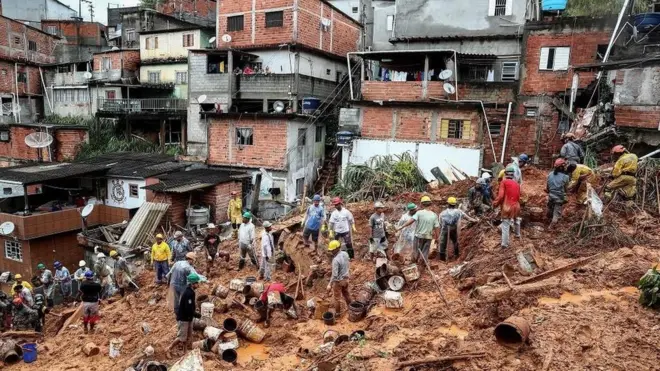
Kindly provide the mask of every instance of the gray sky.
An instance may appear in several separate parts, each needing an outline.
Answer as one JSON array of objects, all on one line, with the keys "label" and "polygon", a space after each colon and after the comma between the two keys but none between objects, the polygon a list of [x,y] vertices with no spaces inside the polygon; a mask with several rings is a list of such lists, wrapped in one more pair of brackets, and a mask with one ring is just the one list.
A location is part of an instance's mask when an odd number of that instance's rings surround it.
[{"label": "gray sky", "polygon": [[[138,4],[140,0],[92,0],[94,7],[94,21],[100,22],[106,25],[107,21],[107,8],[109,4],[110,7],[125,6],[134,6]],[[79,0],[59,0],[63,3],[75,10],[78,11],[79,7]],[[90,21],[90,13],[88,8],[89,4],[82,2],[82,15],[85,21]]]}]

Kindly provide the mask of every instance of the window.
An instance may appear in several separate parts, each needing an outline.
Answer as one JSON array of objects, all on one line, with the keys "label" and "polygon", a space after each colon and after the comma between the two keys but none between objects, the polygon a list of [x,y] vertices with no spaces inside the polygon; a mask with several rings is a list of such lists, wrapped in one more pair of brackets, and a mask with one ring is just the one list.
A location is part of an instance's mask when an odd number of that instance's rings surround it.
[{"label": "window", "polygon": [[352,7],[352,13],[358,13],[358,7]]},{"label": "window", "polygon": [[278,11],[274,12],[268,12],[265,14],[266,24],[265,23],[266,28],[275,27],[282,27],[283,25],[283,11]]},{"label": "window", "polygon": [[22,44],[21,42],[21,38],[19,37],[14,37],[14,44],[18,46]]},{"label": "window", "polygon": [[57,89],[53,91],[53,98],[55,102],[60,103],[82,103],[89,102],[89,93],[87,89]]},{"label": "window", "polygon": [[541,49],[539,69],[542,70],[553,70],[555,71],[568,70],[570,53],[570,47],[543,47]]},{"label": "window", "polygon": [[237,128],[236,130],[237,144],[242,145],[253,145],[253,129],[251,128]]},{"label": "window", "polygon": [[115,99],[116,97],[116,91],[114,90],[109,90],[105,92],[106,99]]},{"label": "window", "polygon": [[487,81],[489,73],[492,67],[488,65],[472,64],[464,64],[459,66],[459,72],[460,78],[466,81]]},{"label": "window", "polygon": [[2,130],[4,131],[0,131],[0,141],[3,142],[9,142],[10,140],[10,132],[7,130]]},{"label": "window", "polygon": [[516,81],[518,78],[518,62],[502,62],[502,68],[501,81]]},{"label": "window", "polygon": [[227,17],[227,30],[228,32],[237,31],[242,31],[244,27],[244,15],[241,15],[237,16]]},{"label": "window", "polygon": [[52,26],[47,26],[47,33],[51,34],[52,35],[57,35],[57,28],[58,27],[50,25]]},{"label": "window", "polygon": [[187,80],[188,76],[187,72],[176,72],[176,84],[187,84],[188,82]]},{"label": "window", "polygon": [[394,22],[394,16],[392,15],[388,15],[387,18],[387,22],[386,29],[387,31],[391,31],[393,30]]},{"label": "window", "polygon": [[307,129],[305,128],[300,128],[299,130],[298,128],[297,145],[300,146],[305,146],[306,144],[306,135]]},{"label": "window", "polygon": [[129,184],[129,197],[134,198],[138,198],[138,185],[136,184]]},{"label": "window", "polygon": [[111,59],[108,57],[103,57],[102,60],[102,69],[103,71],[107,71],[111,70]]},{"label": "window", "polygon": [[8,259],[17,261],[22,262],[23,260],[22,251],[22,247],[21,243],[17,242],[18,241],[5,240],[5,257]]},{"label": "window", "polygon": [[225,55],[207,55],[207,73],[211,74],[226,73],[226,67],[227,63]]},{"label": "window", "polygon": [[512,10],[513,0],[489,0],[489,4],[488,13],[489,16],[505,16],[512,15]]},{"label": "window", "polygon": [[17,81],[20,83],[27,83],[27,73],[25,72],[19,72],[17,76]]},{"label": "window", "polygon": [[13,191],[12,188],[8,187],[4,188],[3,189],[3,194],[6,195],[11,195]]},{"label": "window", "polygon": [[181,140],[181,126],[176,124],[174,125],[169,121],[168,120],[166,127],[166,131],[165,135],[166,135],[165,141],[166,139],[166,144],[180,144]]},{"label": "window", "polygon": [[304,191],[304,184],[305,179],[304,178],[300,178],[296,180],[296,196],[298,197],[305,196],[303,195]]},{"label": "window", "polygon": [[126,32],[126,41],[127,41],[131,42],[136,40],[136,34],[135,29],[127,29]]},{"label": "window", "polygon": [[527,109],[526,107],[525,116],[528,117],[536,117],[538,113],[538,109],[535,107],[528,107]]},{"label": "window", "polygon": [[191,34],[184,34],[182,35],[183,39],[183,47],[194,47],[194,34],[190,33]]},{"label": "window", "polygon": [[491,136],[498,136],[501,134],[502,124],[501,122],[490,122],[489,125],[489,131]]},{"label": "window", "polygon": [[441,122],[441,127],[440,129],[441,133],[440,137],[446,139],[472,139],[472,129],[470,120],[464,120],[443,119]]},{"label": "window", "polygon": [[147,37],[146,40],[146,48],[147,50],[151,50],[158,49],[158,37],[156,36],[154,37]]},{"label": "window", "polygon": [[37,51],[37,43],[34,41],[28,41],[28,50],[31,51]]},{"label": "window", "polygon": [[71,71],[71,65],[62,65],[57,67],[57,73],[70,73]]},{"label": "window", "polygon": [[149,71],[148,74],[148,82],[152,84],[156,84],[160,83],[160,71]]},{"label": "window", "polygon": [[316,126],[315,138],[315,142],[318,143],[322,142],[323,138],[323,127],[321,126]]},{"label": "window", "polygon": [[607,51],[608,47],[608,45],[606,44],[601,44],[597,46],[597,53],[596,60],[601,61],[602,61]]}]

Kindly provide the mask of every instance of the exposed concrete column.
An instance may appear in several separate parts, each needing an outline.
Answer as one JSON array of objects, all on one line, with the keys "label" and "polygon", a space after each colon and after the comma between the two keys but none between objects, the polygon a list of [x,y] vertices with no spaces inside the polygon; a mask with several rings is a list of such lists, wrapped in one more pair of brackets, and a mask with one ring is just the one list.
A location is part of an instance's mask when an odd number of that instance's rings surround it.
[{"label": "exposed concrete column", "polygon": [[292,87],[291,98],[292,106],[293,104],[292,110],[294,113],[298,112],[298,104],[299,96],[298,96],[300,80],[299,68],[300,62],[300,56],[299,52],[296,52],[295,55],[294,69],[295,67],[294,76],[294,86]]},{"label": "exposed concrete column", "polygon": [[263,100],[263,104],[262,109],[264,113],[267,113],[268,111],[268,99],[264,98]]},{"label": "exposed concrete column", "polygon": [[232,100],[234,92],[234,87],[233,82],[235,77],[233,73],[233,52],[229,49],[227,56],[228,78],[228,93],[227,112],[231,112]]},{"label": "exposed concrete column", "polygon": [[429,62],[429,56],[425,54],[424,65],[424,71],[422,83],[422,99],[427,99],[428,93],[428,82]]}]

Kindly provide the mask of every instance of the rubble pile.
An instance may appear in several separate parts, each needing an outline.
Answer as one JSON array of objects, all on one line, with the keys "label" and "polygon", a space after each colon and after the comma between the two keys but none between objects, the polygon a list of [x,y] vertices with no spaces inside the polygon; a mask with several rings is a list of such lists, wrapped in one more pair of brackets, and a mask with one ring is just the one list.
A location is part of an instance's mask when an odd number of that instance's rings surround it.
[{"label": "rubble pile", "polygon": [[[499,247],[500,233],[494,216],[485,214],[478,223],[465,223],[459,235],[460,257],[444,262],[431,258],[429,262],[433,276],[418,265],[419,280],[404,262],[364,260],[369,236],[368,218],[373,211],[371,201],[346,205],[356,220],[357,231],[353,236],[357,258],[351,262],[350,292],[354,301],[363,300],[363,318],[347,310],[330,326],[319,315],[332,299],[326,291],[329,274],[328,258],[323,254],[304,249],[299,228],[300,218],[279,224],[279,244],[290,259],[273,272],[273,280],[285,284],[289,296],[297,295],[297,320],[282,311],[275,311],[269,328],[257,323],[255,333],[247,336],[244,329],[258,318],[241,288],[259,274],[249,261],[245,270],[237,271],[238,251],[235,241],[224,241],[219,248],[232,254],[229,260],[216,263],[215,273],[197,292],[198,304],[213,303],[212,318],[197,327],[208,331],[195,331],[194,340],[199,348],[184,363],[200,359],[202,369],[271,370],[393,370],[399,369],[514,370],[649,370],[658,368],[660,348],[656,340],[660,313],[638,304],[637,280],[660,260],[658,229],[653,217],[640,210],[609,206],[594,233],[577,232],[585,210],[571,198],[558,229],[548,231],[545,216],[545,171],[532,168],[523,171],[526,200],[522,238],[515,240],[507,251]],[[132,366],[156,362],[171,366],[187,353],[180,351],[168,361],[165,350],[176,335],[176,321],[167,305],[166,287],[153,285],[153,272],[145,271],[136,279],[141,290],[121,299],[116,297],[101,305],[102,319],[95,334],[84,335],[80,321],[71,321],[64,327],[58,316],[70,309],[58,308],[47,317],[47,329],[35,363],[8,365],[7,370],[124,370]],[[436,212],[444,208],[447,196],[463,197],[472,183],[467,180],[430,190]],[[421,193],[400,194],[385,203],[388,222],[396,224],[406,203],[419,201]],[[201,340],[209,337],[208,325],[222,329],[227,318],[236,321],[237,332],[226,331],[211,342]],[[517,324],[516,332],[504,331],[495,336],[495,328],[505,320]],[[231,346],[237,344],[234,362],[218,348]],[[85,350],[92,343],[99,348],[96,355]],[[389,236],[389,247],[397,241],[393,232]],[[198,261],[198,271],[205,271],[204,261]],[[403,285],[399,291],[392,290],[392,285]],[[404,277],[399,281],[389,279],[394,276]]]}]

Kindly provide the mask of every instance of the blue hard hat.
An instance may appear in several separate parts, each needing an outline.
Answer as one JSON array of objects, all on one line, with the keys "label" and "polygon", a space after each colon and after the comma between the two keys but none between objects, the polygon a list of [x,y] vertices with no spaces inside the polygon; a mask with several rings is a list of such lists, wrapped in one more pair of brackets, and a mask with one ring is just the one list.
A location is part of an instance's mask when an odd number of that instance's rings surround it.
[{"label": "blue hard hat", "polygon": [[54,263],[54,267],[57,268],[61,267],[62,265],[59,261],[55,261]]},{"label": "blue hard hat", "polygon": [[93,278],[94,273],[91,271],[86,271],[84,275],[86,279],[87,278]]},{"label": "blue hard hat", "polygon": [[524,153],[519,156],[519,160],[523,162],[528,162],[529,160],[529,156],[526,154]]},{"label": "blue hard hat", "polygon": [[313,196],[313,201],[321,201],[321,196],[317,194]]}]

